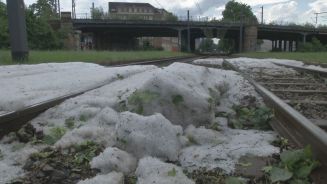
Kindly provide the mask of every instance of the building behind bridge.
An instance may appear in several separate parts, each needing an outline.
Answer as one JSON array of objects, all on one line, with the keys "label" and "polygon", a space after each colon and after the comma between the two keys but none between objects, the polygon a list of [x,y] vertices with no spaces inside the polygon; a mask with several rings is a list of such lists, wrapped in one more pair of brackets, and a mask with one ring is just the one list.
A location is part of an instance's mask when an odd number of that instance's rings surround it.
[{"label": "building behind bridge", "polygon": [[171,14],[164,9],[160,9],[156,8],[150,4],[148,3],[140,3],[120,2],[109,2],[109,7],[108,14],[109,12],[109,17],[113,19],[117,19],[130,20],[130,19],[137,20],[166,20]]},{"label": "building behind bridge", "polygon": [[[176,19],[177,21],[177,18],[173,16],[173,14],[169,12],[164,9],[160,9],[155,7],[148,3],[114,2],[108,2],[108,16],[110,19],[127,20],[155,20],[160,21]],[[178,50],[178,38],[172,37],[138,37],[138,43],[139,47],[144,48],[152,47],[155,49],[162,49],[171,51]]]}]

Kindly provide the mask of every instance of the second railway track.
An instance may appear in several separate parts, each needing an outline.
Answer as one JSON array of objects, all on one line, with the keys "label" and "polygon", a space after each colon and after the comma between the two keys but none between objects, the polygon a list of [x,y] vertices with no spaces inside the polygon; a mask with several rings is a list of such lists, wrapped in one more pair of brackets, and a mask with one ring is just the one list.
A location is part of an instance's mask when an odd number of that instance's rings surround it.
[{"label": "second railway track", "polygon": [[[25,107],[21,109],[3,114],[0,114],[0,138],[9,133],[13,131],[19,130],[23,125],[37,116],[48,109],[57,105],[68,99],[75,97],[84,93],[101,87],[108,84],[108,82],[103,82],[105,83],[98,84],[89,88],[76,91],[75,92],[60,96],[55,98],[40,102],[36,104]],[[195,59],[202,58],[205,56],[194,56],[190,57],[183,57],[169,58],[152,60],[132,63],[125,64],[113,65],[110,67],[119,67],[133,65],[156,65],[163,66],[171,64],[175,62],[185,62],[185,63],[193,61]]]},{"label": "second railway track", "polygon": [[315,183],[324,184],[327,180],[326,174],[327,172],[327,116],[327,90],[326,81],[327,72],[295,66],[276,64],[281,66],[281,68],[291,68],[297,71],[292,74],[286,74],[275,69],[275,71],[271,74],[266,73],[262,68],[253,70],[249,67],[250,70],[241,69],[237,67],[230,62],[225,60],[224,63],[225,67],[230,68],[239,72],[252,83],[258,92],[263,98],[267,106],[273,109],[277,121],[272,123],[272,127],[282,136],[288,138],[295,146],[302,147],[309,145],[312,147],[315,156],[321,162],[322,166],[313,176]]}]

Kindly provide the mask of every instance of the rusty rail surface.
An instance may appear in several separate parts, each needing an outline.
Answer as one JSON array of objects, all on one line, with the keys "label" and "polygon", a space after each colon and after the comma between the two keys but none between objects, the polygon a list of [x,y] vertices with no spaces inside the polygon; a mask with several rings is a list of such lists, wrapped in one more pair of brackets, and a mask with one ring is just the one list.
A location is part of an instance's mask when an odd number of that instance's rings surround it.
[{"label": "rusty rail surface", "polygon": [[277,65],[286,67],[295,69],[301,71],[308,72],[314,74],[319,74],[321,76],[327,77],[327,71],[317,69],[304,67],[302,66],[295,66],[287,64],[283,64],[274,62],[273,63]]},{"label": "rusty rail surface", "polygon": [[[9,133],[15,131],[19,130],[22,126],[40,114],[48,109],[57,105],[68,99],[78,96],[86,92],[99,88],[114,81],[107,81],[102,83],[98,84],[87,89],[81,90],[65,95],[61,96],[45,101],[14,111],[3,114],[0,114],[0,138]],[[194,56],[192,57],[185,57],[169,58],[153,60],[135,63],[131,63],[122,65],[113,65],[113,67],[133,65],[147,65],[154,64],[152,65],[161,64],[168,64],[179,61],[180,62],[189,62],[193,60],[199,58],[203,57]]]},{"label": "rusty rail surface", "polygon": [[313,151],[314,156],[319,160],[322,166],[318,174],[316,174],[315,182],[323,184],[327,181],[326,170],[327,172],[327,133],[322,129],[316,125],[278,97],[264,87],[256,82],[249,76],[243,72],[227,61],[225,60],[223,65],[240,73],[254,86],[256,90],[263,98],[268,107],[272,108],[276,117],[277,121],[271,124],[274,130],[278,132],[282,136],[288,139],[298,147],[304,147],[310,145]]}]

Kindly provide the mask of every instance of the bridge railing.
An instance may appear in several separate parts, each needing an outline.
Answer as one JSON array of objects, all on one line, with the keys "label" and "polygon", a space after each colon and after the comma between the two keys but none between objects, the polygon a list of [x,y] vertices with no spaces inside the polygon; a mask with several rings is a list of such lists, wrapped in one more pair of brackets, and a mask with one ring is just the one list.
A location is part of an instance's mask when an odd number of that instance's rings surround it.
[{"label": "bridge railing", "polygon": [[[114,18],[106,17],[99,19],[92,19],[86,14],[80,14],[77,18],[73,20],[74,23],[85,24],[122,24],[130,24],[147,25],[151,24],[152,25],[177,25],[184,26],[188,24],[192,26],[215,26],[220,25],[218,26],[236,27],[241,25],[240,21],[224,21],[206,18],[204,17],[191,17],[189,23],[186,17],[180,17],[177,21],[157,20],[150,20],[130,19],[126,19],[126,20]],[[280,25],[262,24],[258,24],[259,29],[264,29],[273,30],[271,29],[281,30],[303,32],[314,32],[327,33],[327,28],[321,27],[323,28],[317,28],[298,25]],[[245,21],[241,23],[244,24],[250,24]]]}]

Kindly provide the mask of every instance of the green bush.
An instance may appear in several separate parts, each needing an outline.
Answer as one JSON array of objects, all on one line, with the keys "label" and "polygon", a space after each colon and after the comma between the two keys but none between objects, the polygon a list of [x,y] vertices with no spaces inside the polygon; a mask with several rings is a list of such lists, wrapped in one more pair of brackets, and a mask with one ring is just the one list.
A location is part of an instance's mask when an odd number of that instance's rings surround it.
[{"label": "green bush", "polygon": [[311,42],[303,43],[302,42],[299,46],[299,50],[297,51],[304,52],[323,52],[327,50],[327,45],[325,46],[316,38],[314,36]]}]

